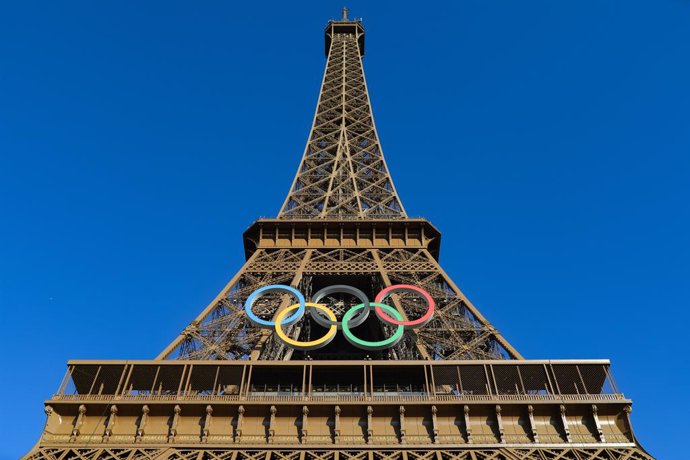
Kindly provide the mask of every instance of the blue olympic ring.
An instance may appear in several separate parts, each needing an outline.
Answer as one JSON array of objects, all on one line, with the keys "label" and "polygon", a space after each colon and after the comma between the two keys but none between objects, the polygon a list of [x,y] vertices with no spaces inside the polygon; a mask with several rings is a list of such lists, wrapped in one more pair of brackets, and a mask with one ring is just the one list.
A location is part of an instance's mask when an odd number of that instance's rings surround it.
[{"label": "blue olympic ring", "polygon": [[295,312],[281,323],[282,326],[288,326],[294,324],[303,317],[306,310],[306,301],[302,293],[290,286],[282,285],[268,285],[254,291],[247,299],[245,303],[245,311],[250,321],[255,325],[261,327],[276,327],[275,321],[269,321],[262,319],[252,312],[252,307],[259,297],[269,292],[278,291],[283,291],[293,295],[297,298],[299,306]]}]

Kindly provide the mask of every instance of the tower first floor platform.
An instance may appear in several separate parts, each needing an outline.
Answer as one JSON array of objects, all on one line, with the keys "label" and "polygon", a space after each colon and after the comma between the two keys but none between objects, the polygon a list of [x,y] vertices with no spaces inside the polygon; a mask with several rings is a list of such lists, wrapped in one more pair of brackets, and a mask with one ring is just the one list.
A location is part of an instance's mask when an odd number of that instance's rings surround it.
[{"label": "tower first floor platform", "polygon": [[649,458],[636,441],[630,422],[631,403],[616,386],[607,360],[378,361],[157,361],[71,361],[61,387],[45,404],[47,420],[39,443],[25,458],[58,460],[145,459],[163,458],[216,459],[322,459],[485,459],[498,458],[579,459]]}]

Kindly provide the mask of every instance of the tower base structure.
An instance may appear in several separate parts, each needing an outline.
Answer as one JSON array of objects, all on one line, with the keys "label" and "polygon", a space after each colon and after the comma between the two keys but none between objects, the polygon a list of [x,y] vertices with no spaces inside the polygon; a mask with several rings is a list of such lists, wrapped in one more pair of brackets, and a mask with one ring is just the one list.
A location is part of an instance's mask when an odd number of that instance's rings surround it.
[{"label": "tower base structure", "polygon": [[148,460],[161,459],[200,460],[413,460],[565,459],[582,460],[652,459],[637,443],[629,419],[631,403],[615,386],[607,360],[372,361],[71,361],[59,391],[45,403],[47,421],[38,445],[24,457],[30,460]]}]

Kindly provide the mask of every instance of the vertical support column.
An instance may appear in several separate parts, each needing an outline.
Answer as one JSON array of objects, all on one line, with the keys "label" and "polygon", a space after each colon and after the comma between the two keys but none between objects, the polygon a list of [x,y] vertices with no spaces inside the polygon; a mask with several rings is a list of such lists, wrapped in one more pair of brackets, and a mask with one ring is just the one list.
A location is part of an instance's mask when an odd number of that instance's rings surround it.
[{"label": "vertical support column", "polygon": [[248,367],[247,378],[245,384],[245,390],[244,395],[240,395],[242,400],[247,400],[251,391],[252,380],[253,366],[254,365],[249,365]]},{"label": "vertical support column", "polygon": [[438,442],[439,433],[437,417],[437,409],[435,405],[431,405],[432,427],[432,434],[433,436],[432,443],[437,444]]},{"label": "vertical support column", "polygon": [[247,366],[248,365],[243,365],[242,367],[242,371],[240,383],[238,391],[239,400],[245,400],[244,393],[248,367],[252,366],[251,365]]},{"label": "vertical support column", "polygon": [[177,434],[177,424],[178,426],[181,411],[181,407],[177,404],[174,408],[174,413],[172,422],[170,426],[168,440],[169,443],[173,443]]},{"label": "vertical support column", "polygon": [[532,405],[528,405],[527,410],[528,408],[528,418],[529,420],[532,439],[533,443],[537,443],[539,442],[538,437],[538,433],[537,433],[535,420],[533,415],[534,409]]},{"label": "vertical support column", "polygon": [[74,423],[74,426],[70,438],[70,442],[75,442],[77,437],[80,435],[80,429],[83,423],[83,420],[86,412],[86,408],[83,404],[78,407],[78,415]]},{"label": "vertical support column", "polygon": [[102,442],[108,442],[111,435],[112,435],[112,431],[116,421],[118,409],[116,405],[112,405],[110,409],[110,414],[107,421],[105,430],[103,435]]},{"label": "vertical support column", "polygon": [[589,389],[586,387],[584,379],[580,370],[579,365],[576,365],[575,367],[576,369],[582,385],[583,390],[583,394],[587,394],[589,393]]},{"label": "vertical support column", "polygon": [[54,414],[54,410],[52,406],[48,405],[47,404],[44,408],[44,412],[46,415],[46,420],[45,427],[48,427],[52,416]]},{"label": "vertical support column", "polygon": [[499,435],[499,439],[500,443],[504,444],[506,442],[505,437],[504,428],[502,420],[501,411],[501,406],[497,404],[495,408],[497,424]]},{"label": "vertical support column", "polygon": [[183,367],[182,373],[180,377],[180,380],[178,386],[176,395],[179,396],[182,394],[183,389],[183,385],[185,381],[185,377],[188,369],[188,365],[186,363]]},{"label": "vertical support column", "polygon": [[303,368],[302,385],[301,392],[302,396],[302,400],[307,401],[311,395],[311,385],[312,365],[304,365]]},{"label": "vertical support column", "polygon": [[405,418],[405,407],[401,405],[399,409],[400,443],[402,444],[406,444],[406,439]]},{"label": "vertical support column", "polygon": [[624,407],[625,417],[625,421],[627,432],[626,434],[629,438],[631,442],[635,441],[635,437],[632,430],[632,426],[630,418],[630,415],[632,411],[632,407],[629,404]]},{"label": "vertical support column", "polygon": [[206,410],[206,414],[203,427],[202,433],[201,442],[205,443],[208,442],[208,437],[209,437],[212,418],[213,409],[211,405],[207,405]]},{"label": "vertical support column", "polygon": [[334,411],[335,415],[334,416],[334,444],[339,444],[340,430],[340,416],[341,410],[339,406],[335,406]]},{"label": "vertical support column", "polygon": [[148,420],[149,408],[147,404],[142,407],[142,414],[140,417],[139,423],[137,429],[135,438],[135,442],[141,442],[143,437],[145,434],[145,428]]},{"label": "vertical support column", "polygon": [[[485,373],[486,383],[485,385],[488,395],[498,395],[498,388],[496,384],[492,366],[482,365]],[[492,389],[492,381],[493,383],[493,389],[495,389],[495,393]],[[489,370],[491,370],[491,377],[489,374]]]},{"label": "vertical support column", "polygon": [[238,410],[237,421],[235,429],[235,435],[233,439],[235,443],[239,443],[241,441],[242,431],[243,416],[245,412],[245,409],[241,404],[238,408]]},{"label": "vertical support column", "polygon": [[122,395],[125,395],[130,394],[133,388],[133,384],[130,383],[131,377],[134,369],[134,365],[129,366],[129,371],[122,387]]},{"label": "vertical support column", "polygon": [[368,375],[368,366],[364,364],[363,369],[364,392],[365,400],[370,401],[371,399],[372,392],[371,392],[369,387],[370,385]]},{"label": "vertical support column", "polygon": [[467,443],[472,443],[472,436],[470,424],[470,410],[468,405],[464,405],[463,411],[464,413],[464,419],[466,435],[466,439]]},{"label": "vertical support column", "polygon": [[372,444],[373,442],[374,431],[373,430],[373,410],[372,406],[367,406],[367,435],[366,444]]},{"label": "vertical support column", "polygon": [[568,423],[566,415],[566,409],[564,405],[560,405],[560,415],[562,423],[564,429],[564,433],[568,443],[571,443],[572,441],[571,437]]},{"label": "vertical support column", "polygon": [[72,377],[72,374],[74,370],[74,366],[68,366],[67,372],[66,373],[63,378],[59,387],[57,390],[56,394],[62,395],[65,394],[65,391]]},{"label": "vertical support column", "polygon": [[305,405],[302,409],[302,420],[300,443],[305,444],[307,443],[308,431],[308,418],[309,410],[307,406]]},{"label": "vertical support column", "polygon": [[[212,395],[218,395],[220,391],[219,390],[220,386],[218,384],[218,379],[220,371],[220,366],[217,366],[216,369],[213,386]],[[156,378],[158,374],[157,372],[156,376]],[[160,371],[160,367],[159,365],[159,369]]]},{"label": "vertical support column", "polygon": [[460,366],[455,366],[458,379],[458,390],[460,395],[464,395],[464,389],[463,387],[462,380],[460,372]]},{"label": "vertical support column", "polygon": [[551,377],[553,377],[552,384],[554,387],[555,393],[553,394],[562,395],[562,392],[558,383],[558,380],[556,379],[556,375],[552,364],[548,364],[548,368],[547,377],[551,382]]},{"label": "vertical support column", "polygon": [[596,405],[592,405],[592,411],[593,417],[597,431],[598,437],[600,442],[605,443],[606,441],[598,415],[598,409]]},{"label": "vertical support column", "polygon": [[186,381],[184,385],[183,391],[183,395],[185,395],[185,396],[190,394],[191,387],[191,383],[190,383],[193,370],[194,364],[190,364],[188,370]]},{"label": "vertical support column", "polygon": [[276,406],[271,406],[270,409],[269,430],[268,428],[268,443],[273,443],[275,434],[275,419],[277,411],[277,410]]},{"label": "vertical support column", "polygon": [[[430,379],[431,389],[430,395],[431,399],[436,399],[436,386],[433,369],[433,365],[430,364],[428,367],[429,369],[429,375]],[[426,371],[426,366],[424,366]]]},{"label": "vertical support column", "polygon": [[[129,365],[125,364],[123,368],[123,370],[118,381],[118,383],[114,393],[115,395],[119,395],[120,394],[120,390],[123,384],[124,379],[125,379],[129,369]],[[100,395],[100,390],[99,393]]]},{"label": "vertical support column", "polygon": [[93,395],[93,390],[98,379],[102,366],[99,365],[97,371],[95,375],[92,383],[89,389],[87,394],[91,395],[92,393]]}]

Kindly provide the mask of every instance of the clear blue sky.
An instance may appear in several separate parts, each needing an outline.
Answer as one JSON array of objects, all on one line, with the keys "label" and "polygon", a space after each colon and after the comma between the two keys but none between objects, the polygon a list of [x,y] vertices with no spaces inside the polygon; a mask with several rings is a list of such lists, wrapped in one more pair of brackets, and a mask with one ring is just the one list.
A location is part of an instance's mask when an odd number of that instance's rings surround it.
[{"label": "clear blue sky", "polygon": [[[349,1],[352,16],[363,17],[367,33],[366,71],[379,133],[396,186],[410,215],[427,217],[444,233],[440,262],[485,315],[527,358],[610,358],[619,385],[634,401],[633,422],[642,444],[661,459],[681,458],[673,446],[688,438],[684,407],[690,375],[686,342],[690,284],[690,3],[686,0],[474,1],[445,2]],[[338,16],[342,1],[315,2],[3,2],[0,24],[0,302],[3,318],[3,368],[0,389],[1,459],[15,458],[34,445],[44,421],[42,401],[56,389],[69,358],[153,358],[211,300],[243,262],[241,232],[258,216],[275,216],[287,192],[307,138],[324,66],[322,30],[329,18]]]}]

